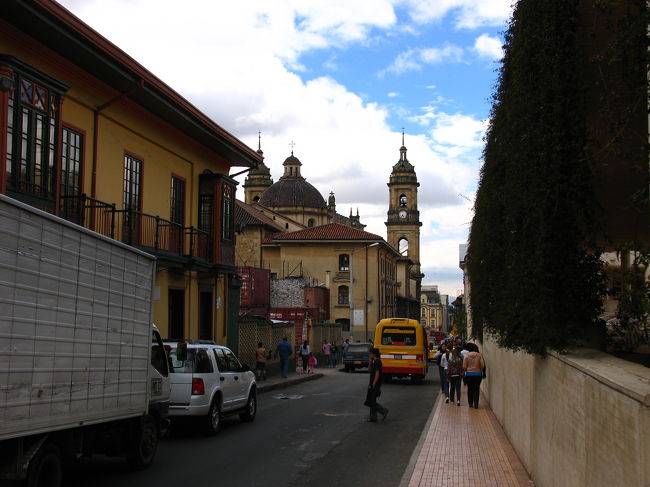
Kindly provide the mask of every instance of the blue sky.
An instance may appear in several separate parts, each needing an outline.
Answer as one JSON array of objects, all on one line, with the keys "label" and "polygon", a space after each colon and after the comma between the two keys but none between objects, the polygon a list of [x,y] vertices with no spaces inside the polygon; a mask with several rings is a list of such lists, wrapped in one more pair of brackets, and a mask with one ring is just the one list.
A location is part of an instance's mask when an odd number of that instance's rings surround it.
[{"label": "blue sky", "polygon": [[426,284],[438,284],[442,292],[454,295],[462,288],[462,275],[458,267],[458,244],[466,242],[479,169],[483,134],[489,114],[489,99],[495,82],[503,32],[510,12],[510,0],[248,0],[239,2],[201,0],[61,0],[62,4],[153,72],[234,135],[256,149],[259,130],[266,162],[276,180],[282,173],[281,164],[291,151],[289,143],[295,140],[295,155],[303,162],[303,175],[325,195],[335,191],[339,213],[359,209],[367,230],[384,236],[388,194],[386,184],[393,164],[398,160],[402,126],[405,130],[409,159],[415,166],[420,183],[419,206],[422,221],[421,258]]}]

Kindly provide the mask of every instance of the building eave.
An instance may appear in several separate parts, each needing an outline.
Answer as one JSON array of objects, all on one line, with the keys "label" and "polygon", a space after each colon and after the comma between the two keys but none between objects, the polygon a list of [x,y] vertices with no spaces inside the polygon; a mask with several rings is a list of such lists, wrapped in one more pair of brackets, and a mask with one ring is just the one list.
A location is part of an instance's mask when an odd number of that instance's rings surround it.
[{"label": "building eave", "polygon": [[[56,2],[51,0],[7,0],[0,11],[0,16],[7,21],[108,85],[119,93],[128,93],[126,97],[220,155],[232,166],[254,167],[263,160],[260,155],[217,124],[188,101],[119,48]],[[140,89],[132,89],[140,85]]]}]

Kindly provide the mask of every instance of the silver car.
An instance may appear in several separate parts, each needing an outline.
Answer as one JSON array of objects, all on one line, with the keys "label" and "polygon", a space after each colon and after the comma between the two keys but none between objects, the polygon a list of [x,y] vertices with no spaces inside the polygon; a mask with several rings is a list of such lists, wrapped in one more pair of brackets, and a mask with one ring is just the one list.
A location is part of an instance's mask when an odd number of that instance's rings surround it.
[{"label": "silver car", "polygon": [[254,374],[247,365],[242,365],[232,351],[226,347],[218,345],[210,341],[194,340],[180,343],[171,341],[165,342],[173,369],[170,375],[170,398],[169,415],[171,419],[182,417],[197,417],[207,435],[214,435],[218,432],[223,415],[238,414],[242,421],[252,422],[255,418],[257,409],[256,383]]}]

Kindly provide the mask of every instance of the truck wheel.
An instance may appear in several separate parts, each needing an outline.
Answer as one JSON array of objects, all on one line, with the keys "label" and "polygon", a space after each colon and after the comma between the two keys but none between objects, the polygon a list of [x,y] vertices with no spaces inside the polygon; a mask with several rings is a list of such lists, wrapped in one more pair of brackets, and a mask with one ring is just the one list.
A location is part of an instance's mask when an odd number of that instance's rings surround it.
[{"label": "truck wheel", "polygon": [[246,404],[246,408],[244,412],[240,414],[240,419],[245,422],[250,422],[254,421],[256,415],[257,407],[256,392],[254,388],[250,393]]},{"label": "truck wheel", "polygon": [[205,422],[205,434],[208,436],[213,436],[217,434],[220,428],[221,424],[221,408],[219,398],[215,397],[210,407],[209,411],[204,420]]},{"label": "truck wheel", "polygon": [[134,427],[135,431],[127,448],[127,452],[126,459],[129,466],[132,470],[142,470],[146,468],[153,462],[157,448],[159,435],[156,421],[150,416],[145,416],[139,425]]},{"label": "truck wheel", "polygon": [[31,461],[28,470],[27,479],[24,485],[27,487],[60,487],[62,484],[62,476],[63,470],[61,452],[57,445],[50,443],[45,443],[39,450],[35,457]]}]

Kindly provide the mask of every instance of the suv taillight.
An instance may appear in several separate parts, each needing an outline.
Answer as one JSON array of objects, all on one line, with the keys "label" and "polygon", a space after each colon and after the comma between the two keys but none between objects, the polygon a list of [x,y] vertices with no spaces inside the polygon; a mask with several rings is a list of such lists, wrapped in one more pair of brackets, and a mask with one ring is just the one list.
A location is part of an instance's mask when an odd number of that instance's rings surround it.
[{"label": "suv taillight", "polygon": [[203,379],[199,378],[193,378],[192,381],[192,395],[204,395],[205,393],[205,389]]}]

